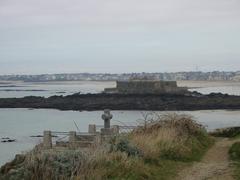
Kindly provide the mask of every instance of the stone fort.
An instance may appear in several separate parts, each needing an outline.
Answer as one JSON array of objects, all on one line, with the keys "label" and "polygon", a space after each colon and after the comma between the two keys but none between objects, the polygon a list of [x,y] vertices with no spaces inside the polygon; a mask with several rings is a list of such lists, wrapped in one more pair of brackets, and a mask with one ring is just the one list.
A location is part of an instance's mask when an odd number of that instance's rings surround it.
[{"label": "stone fort", "polygon": [[107,93],[112,93],[131,94],[184,94],[188,92],[187,88],[185,87],[178,87],[176,81],[166,81],[146,80],[130,80],[128,81],[117,81],[116,84],[116,88],[105,88],[104,92]]}]

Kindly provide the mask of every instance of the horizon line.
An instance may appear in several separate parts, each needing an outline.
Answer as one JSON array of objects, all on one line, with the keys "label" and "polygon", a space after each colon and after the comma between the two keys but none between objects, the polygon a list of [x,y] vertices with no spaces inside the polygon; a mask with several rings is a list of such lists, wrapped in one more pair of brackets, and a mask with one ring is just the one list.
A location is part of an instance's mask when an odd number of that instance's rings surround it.
[{"label": "horizon line", "polygon": [[0,76],[33,76],[50,75],[62,75],[73,74],[71,75],[78,74],[88,74],[92,75],[103,74],[115,75],[132,74],[144,74],[142,73],[149,74],[154,74],[169,73],[211,73],[215,72],[232,73],[236,73],[240,72],[240,70],[227,71],[215,70],[213,71],[172,71],[166,72],[168,71],[162,72],[128,72],[114,73],[104,72],[106,73],[94,72],[79,72],[59,73],[46,73],[30,74],[0,74]]}]

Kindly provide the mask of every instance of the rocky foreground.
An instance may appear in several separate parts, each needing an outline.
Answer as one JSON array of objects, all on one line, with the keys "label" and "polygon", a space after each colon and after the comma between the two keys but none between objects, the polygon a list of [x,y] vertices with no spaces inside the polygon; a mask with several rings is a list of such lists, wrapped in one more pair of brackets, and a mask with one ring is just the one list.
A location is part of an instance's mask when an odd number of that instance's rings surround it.
[{"label": "rocky foreground", "polygon": [[203,95],[199,94],[177,95],[161,94],[163,95],[149,94],[142,95],[138,94],[103,94],[77,94],[66,96],[53,96],[48,98],[31,96],[22,98],[0,98],[0,108],[47,108],[63,110],[75,110],[80,111],[85,110],[90,111],[107,109],[116,110],[162,110],[160,111],[169,110],[196,110],[219,109],[223,109],[240,110],[240,96],[235,96],[223,94],[215,94]]}]

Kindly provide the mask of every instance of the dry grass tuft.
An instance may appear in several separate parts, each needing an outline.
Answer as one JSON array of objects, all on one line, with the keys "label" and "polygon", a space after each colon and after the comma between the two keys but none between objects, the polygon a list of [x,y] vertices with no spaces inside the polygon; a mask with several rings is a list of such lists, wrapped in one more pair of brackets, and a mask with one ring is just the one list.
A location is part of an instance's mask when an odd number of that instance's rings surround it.
[{"label": "dry grass tuft", "polygon": [[165,128],[174,129],[176,129],[179,134],[179,135],[186,134],[193,134],[199,132],[199,130],[204,130],[204,127],[200,124],[197,123],[192,116],[184,114],[171,113],[168,113],[164,114],[156,114],[149,119],[144,119],[142,124],[144,124],[144,125],[139,127],[132,132],[136,134],[143,133],[152,133],[161,129],[161,130]]},{"label": "dry grass tuft", "polygon": [[137,147],[143,151],[145,158],[150,159],[163,156],[169,153],[170,156],[174,156],[174,158],[184,158],[187,154],[191,154],[192,148],[193,148],[190,143],[195,143],[189,140],[196,141],[200,140],[195,138],[202,138],[207,137],[207,134],[205,128],[199,124],[189,115],[172,113],[171,114],[167,113],[169,114],[157,115],[149,120],[144,119],[144,125],[136,129],[131,133],[130,138]]}]

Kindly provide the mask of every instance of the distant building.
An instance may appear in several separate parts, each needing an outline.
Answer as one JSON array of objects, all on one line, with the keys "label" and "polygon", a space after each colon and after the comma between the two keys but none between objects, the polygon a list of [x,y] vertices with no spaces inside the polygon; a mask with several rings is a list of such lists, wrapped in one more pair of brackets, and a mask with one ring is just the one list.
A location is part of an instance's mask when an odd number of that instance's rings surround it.
[{"label": "distant building", "polygon": [[116,84],[117,84],[116,88],[105,88],[104,92],[107,93],[112,93],[131,94],[184,94],[188,92],[187,88],[183,87],[178,87],[176,81],[164,81],[146,80],[132,80],[128,81],[117,81]]}]

